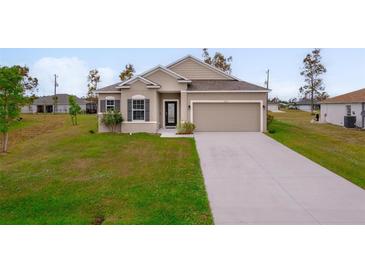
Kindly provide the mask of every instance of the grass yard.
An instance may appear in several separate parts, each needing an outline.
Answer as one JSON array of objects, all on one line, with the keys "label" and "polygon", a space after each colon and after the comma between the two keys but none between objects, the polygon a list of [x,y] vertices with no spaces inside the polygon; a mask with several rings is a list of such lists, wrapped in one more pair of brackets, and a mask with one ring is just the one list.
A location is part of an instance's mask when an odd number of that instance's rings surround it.
[{"label": "grass yard", "polygon": [[10,131],[9,155],[0,155],[0,224],[172,224],[213,224],[198,158],[193,139],[162,139],[156,135],[142,134],[129,135],[123,134],[91,134],[90,130],[96,131],[96,117],[85,115],[79,118],[79,126],[72,126],[68,115],[23,115],[23,120]]},{"label": "grass yard", "polygon": [[268,133],[271,137],[303,155],[324,167],[349,180],[359,186],[365,189],[365,131],[357,129],[348,129],[338,126],[327,124],[318,124],[310,123],[312,117],[310,113],[299,111],[288,111],[284,113],[272,113],[275,118],[270,128],[276,132],[272,134]]}]

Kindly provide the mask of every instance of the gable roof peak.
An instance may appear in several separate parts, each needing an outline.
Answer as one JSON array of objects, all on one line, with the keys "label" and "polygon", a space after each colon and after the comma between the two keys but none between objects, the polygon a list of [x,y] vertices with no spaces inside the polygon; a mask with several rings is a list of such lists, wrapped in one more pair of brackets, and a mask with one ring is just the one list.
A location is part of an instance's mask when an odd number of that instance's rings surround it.
[{"label": "gable roof peak", "polygon": [[165,72],[179,80],[191,81],[189,79],[169,69],[168,68],[161,65],[157,65],[151,69],[144,72],[145,73],[140,74],[140,76],[145,77],[149,75],[150,75],[156,71],[161,70]]},{"label": "gable roof peak", "polygon": [[141,81],[147,85],[152,86],[159,87],[159,84],[156,83],[148,79],[141,76],[142,75],[137,75],[119,84],[118,87],[128,86],[126,84],[134,83],[136,81]]},{"label": "gable roof peak", "polygon": [[187,55],[167,65],[166,68],[169,68],[174,66],[188,59],[191,59],[196,62],[212,70],[233,80],[241,81],[242,80],[238,78],[219,69],[212,65],[206,63],[202,60],[190,54]]}]

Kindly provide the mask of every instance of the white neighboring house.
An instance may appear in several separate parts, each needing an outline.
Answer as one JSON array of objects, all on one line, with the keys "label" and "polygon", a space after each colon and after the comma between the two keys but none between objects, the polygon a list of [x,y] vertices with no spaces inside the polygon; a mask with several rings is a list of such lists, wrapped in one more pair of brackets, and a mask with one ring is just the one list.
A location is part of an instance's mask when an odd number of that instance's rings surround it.
[{"label": "white neighboring house", "polygon": [[279,112],[279,103],[268,102],[268,110],[272,112]]},{"label": "white neighboring house", "polygon": [[[296,108],[302,111],[309,112],[311,112],[311,100],[309,99],[303,98],[305,99],[301,99],[295,104]],[[319,110],[320,108],[320,103],[316,101],[314,101],[314,111]]]},{"label": "white neighboring house", "polygon": [[[32,104],[30,105],[23,106],[21,109],[21,113],[53,113],[54,104],[53,95],[51,96],[46,96],[40,97],[34,100]],[[69,107],[68,99],[70,95],[68,94],[57,94],[57,98],[58,98],[57,102],[56,113],[68,113]],[[77,102],[80,106],[82,111],[86,111],[86,108],[88,103],[86,100],[82,99],[76,97]]]},{"label": "white neighboring house", "polygon": [[344,116],[356,116],[356,121],[355,126],[361,128],[365,128],[365,89],[355,91],[324,100],[321,104],[321,110],[320,121],[324,123],[329,123],[337,125],[344,126]]}]

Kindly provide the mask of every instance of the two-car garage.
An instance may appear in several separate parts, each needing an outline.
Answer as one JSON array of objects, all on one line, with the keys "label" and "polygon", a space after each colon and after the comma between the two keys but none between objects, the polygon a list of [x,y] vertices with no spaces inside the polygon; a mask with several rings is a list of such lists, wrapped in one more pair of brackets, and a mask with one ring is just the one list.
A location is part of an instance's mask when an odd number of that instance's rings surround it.
[{"label": "two-car garage", "polygon": [[198,100],[194,101],[191,101],[191,120],[196,126],[196,131],[213,132],[258,132],[263,131],[262,106],[262,102],[253,100],[249,101],[237,100],[224,100],[220,101],[216,100]]}]

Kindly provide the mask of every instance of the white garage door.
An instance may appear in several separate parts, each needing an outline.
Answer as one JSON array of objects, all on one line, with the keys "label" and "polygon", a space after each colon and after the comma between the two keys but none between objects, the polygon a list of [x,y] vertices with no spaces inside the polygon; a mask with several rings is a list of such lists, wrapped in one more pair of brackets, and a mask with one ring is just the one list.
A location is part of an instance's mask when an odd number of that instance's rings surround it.
[{"label": "white garage door", "polygon": [[204,103],[194,102],[193,107],[193,122],[196,126],[196,131],[217,132],[260,132],[260,103]]}]

